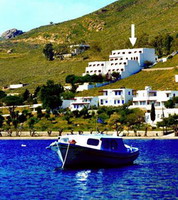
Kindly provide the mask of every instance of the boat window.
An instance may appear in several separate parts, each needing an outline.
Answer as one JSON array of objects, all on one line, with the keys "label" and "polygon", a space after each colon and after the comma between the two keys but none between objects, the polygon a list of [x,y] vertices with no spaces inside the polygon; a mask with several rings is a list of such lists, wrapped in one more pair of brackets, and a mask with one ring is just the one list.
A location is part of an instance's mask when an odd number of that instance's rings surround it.
[{"label": "boat window", "polygon": [[87,144],[90,145],[97,146],[99,144],[99,140],[97,139],[88,139]]},{"label": "boat window", "polygon": [[69,138],[61,138],[61,142],[68,142]]},{"label": "boat window", "polygon": [[102,148],[105,149],[109,149],[110,145],[110,142],[107,140],[103,140],[102,143]]},{"label": "boat window", "polygon": [[118,149],[118,145],[116,141],[114,140],[112,140],[111,143],[111,149],[113,150],[117,150]]}]

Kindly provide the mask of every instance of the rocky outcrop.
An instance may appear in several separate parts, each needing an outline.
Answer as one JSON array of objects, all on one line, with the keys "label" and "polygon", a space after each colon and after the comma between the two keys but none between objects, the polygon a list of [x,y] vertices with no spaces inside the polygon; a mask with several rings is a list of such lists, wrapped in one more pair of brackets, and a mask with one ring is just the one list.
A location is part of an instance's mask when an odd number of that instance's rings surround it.
[{"label": "rocky outcrop", "polygon": [[23,31],[19,30],[18,30],[14,28],[15,29],[11,29],[5,32],[1,35],[2,38],[7,39],[13,38],[24,33]]}]

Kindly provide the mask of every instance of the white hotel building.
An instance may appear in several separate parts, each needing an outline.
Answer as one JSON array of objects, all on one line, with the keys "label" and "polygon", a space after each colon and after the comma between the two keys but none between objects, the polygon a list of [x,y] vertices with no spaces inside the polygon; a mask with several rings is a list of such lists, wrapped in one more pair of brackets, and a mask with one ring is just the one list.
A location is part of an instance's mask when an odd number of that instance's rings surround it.
[{"label": "white hotel building", "polygon": [[178,91],[174,91],[166,90],[168,91],[163,91],[151,90],[153,89],[149,86],[147,86],[146,85],[145,90],[140,90],[136,91],[136,93],[133,97],[133,105],[129,107],[133,108],[136,107],[142,108],[146,110],[151,110],[151,106],[153,102],[155,107],[156,108],[165,108],[164,103],[170,99],[176,96],[178,96]]},{"label": "white hotel building", "polygon": [[100,91],[104,94],[102,96],[98,96],[99,100],[99,106],[122,106],[123,104],[128,103],[128,101],[132,100],[133,97],[132,92],[134,90],[130,89],[124,88],[121,88],[117,89],[107,89]]},{"label": "white hotel building", "polygon": [[91,106],[95,106],[98,107],[98,97],[94,97],[90,96],[91,97],[75,97],[74,99],[68,100],[63,100],[63,102],[61,108],[66,109],[64,108],[68,108],[72,111],[76,110],[81,111],[84,107],[85,109],[85,107],[89,109]]},{"label": "white hotel building", "polygon": [[89,74],[90,75],[97,74],[97,75],[101,74],[104,75],[108,73],[111,74],[114,72],[116,72],[120,73],[121,77],[121,78],[125,78],[131,75],[140,71],[144,66],[145,61],[148,61],[154,64],[156,60],[155,49],[149,48],[138,48],[136,49],[127,49],[117,50],[113,50],[111,55],[109,57],[109,61],[101,61],[89,62],[84,74],[83,75]]}]

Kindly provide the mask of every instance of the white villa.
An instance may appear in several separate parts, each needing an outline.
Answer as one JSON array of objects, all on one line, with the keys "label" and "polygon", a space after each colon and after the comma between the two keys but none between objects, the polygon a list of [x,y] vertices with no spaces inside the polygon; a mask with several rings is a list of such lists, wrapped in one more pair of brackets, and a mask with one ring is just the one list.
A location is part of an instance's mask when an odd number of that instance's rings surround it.
[{"label": "white villa", "polygon": [[68,108],[72,111],[76,110],[81,111],[84,107],[89,108],[92,106],[94,106],[98,107],[98,97],[94,97],[90,96],[91,97],[75,97],[74,99],[70,100],[63,100],[63,103],[61,107],[64,108]]},{"label": "white villa", "polygon": [[171,108],[173,109],[169,108],[169,109],[158,108],[156,109],[155,110],[155,119],[154,123],[151,119],[150,112],[146,112],[145,115],[145,122],[152,125],[156,125],[158,121],[159,122],[163,120],[162,119],[165,117],[169,117],[169,115],[171,115],[178,114],[178,108]]},{"label": "white villa", "polygon": [[146,110],[150,110],[151,108],[151,104],[154,103],[155,108],[160,108],[164,107],[164,103],[170,99],[176,96],[178,96],[178,91],[174,91],[166,90],[168,91],[163,91],[151,90],[153,89],[149,86],[147,86],[146,85],[145,90],[140,90],[136,91],[136,93],[133,97],[133,105],[129,107],[131,108],[135,108],[136,107],[141,108]]},{"label": "white villa", "polygon": [[99,106],[120,106],[126,103],[128,103],[129,100],[132,100],[133,97],[132,92],[134,90],[130,89],[124,88],[121,88],[117,89],[106,89],[100,92],[103,92],[103,95],[102,96],[98,96],[99,100]]},{"label": "white villa", "polygon": [[97,74],[97,75],[101,74],[104,75],[108,73],[109,74],[113,74],[111,73],[116,72],[120,73],[121,77],[121,78],[125,78],[133,74],[138,72],[144,67],[144,63],[147,61],[151,63],[155,63],[156,60],[155,49],[149,48],[139,48],[135,49],[127,49],[117,50],[113,50],[111,55],[109,57],[109,61],[101,61],[89,62],[84,74],[83,75],[89,74],[90,75]]}]

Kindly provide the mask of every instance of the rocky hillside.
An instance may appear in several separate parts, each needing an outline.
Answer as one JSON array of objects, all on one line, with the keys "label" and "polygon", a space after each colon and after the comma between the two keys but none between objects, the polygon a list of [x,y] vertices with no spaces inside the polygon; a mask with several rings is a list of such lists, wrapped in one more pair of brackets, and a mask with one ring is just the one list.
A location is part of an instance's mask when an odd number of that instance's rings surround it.
[{"label": "rocky hillside", "polygon": [[24,32],[20,30],[18,30],[14,28],[15,29],[12,29],[8,30],[3,33],[2,33],[1,37],[4,39],[8,39],[17,37],[18,36],[23,34]]}]

